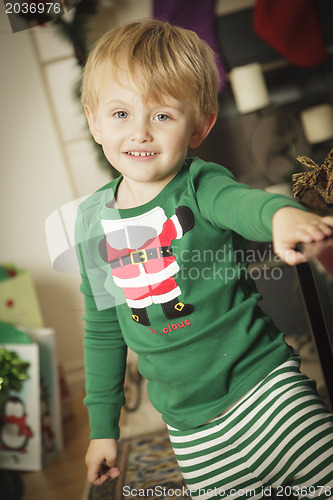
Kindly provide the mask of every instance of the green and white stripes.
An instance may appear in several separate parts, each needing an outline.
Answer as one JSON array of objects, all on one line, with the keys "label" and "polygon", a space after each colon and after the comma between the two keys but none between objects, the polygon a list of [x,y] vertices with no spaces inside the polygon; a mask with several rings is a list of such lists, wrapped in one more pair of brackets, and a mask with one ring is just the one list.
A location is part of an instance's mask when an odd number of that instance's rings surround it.
[{"label": "green and white stripes", "polygon": [[264,498],[272,487],[282,494],[286,487],[292,487],[300,498],[333,498],[333,417],[316,394],[314,382],[299,372],[299,358],[294,357],[269,374],[265,379],[228,410],[210,422],[198,428],[187,431],[179,431],[169,426],[170,439],[192,498],[203,499],[216,497],[229,498]]}]

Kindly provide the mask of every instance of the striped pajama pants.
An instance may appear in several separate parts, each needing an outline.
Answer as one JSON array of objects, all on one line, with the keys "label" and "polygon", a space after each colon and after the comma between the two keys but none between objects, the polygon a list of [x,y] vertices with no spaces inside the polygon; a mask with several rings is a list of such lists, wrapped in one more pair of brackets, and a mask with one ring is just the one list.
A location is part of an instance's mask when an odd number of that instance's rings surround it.
[{"label": "striped pajama pants", "polygon": [[317,498],[324,499],[333,498],[333,416],[323,404],[316,392],[315,383],[299,371],[300,361],[298,357],[294,357],[271,372],[268,376],[228,410],[213,420],[197,428],[185,431],[181,431],[169,426],[170,439],[190,495],[196,500],[204,500],[209,498],[250,499],[268,498],[274,492],[277,498],[291,495],[297,498]]}]

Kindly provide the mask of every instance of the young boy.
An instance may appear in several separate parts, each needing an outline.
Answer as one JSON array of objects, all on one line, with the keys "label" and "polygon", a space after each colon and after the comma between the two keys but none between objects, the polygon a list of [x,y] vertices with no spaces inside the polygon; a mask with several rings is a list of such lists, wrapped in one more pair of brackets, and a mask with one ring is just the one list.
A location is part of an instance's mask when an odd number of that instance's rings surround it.
[{"label": "young boy", "polygon": [[186,157],[188,147],[197,148],[213,128],[217,114],[217,95],[219,80],[212,50],[192,32],[156,20],[143,20],[119,28],[104,35],[91,52],[84,72],[82,98],[92,135],[121,176],[105,186],[81,204],[76,223],[76,231],[86,308],[85,358],[86,376],[86,404],[89,411],[91,439],[86,458],[89,482],[99,485],[121,473],[116,465],[119,414],[124,401],[123,388],[127,346],[138,354],[140,372],[147,378],[149,397],[168,425],[171,440],[184,477],[193,497],[203,498],[244,496],[244,488],[251,489],[253,498],[262,498],[265,488],[291,486],[298,496],[328,498],[333,487],[333,432],[332,417],[317,397],[312,382],[299,372],[299,360],[283,339],[283,335],[257,305],[260,296],[246,272],[246,239],[273,242],[276,253],[289,264],[303,263],[304,257],[294,250],[296,243],[322,240],[332,233],[333,217],[322,218],[306,212],[292,199],[252,189],[236,182],[231,173],[218,165]]}]

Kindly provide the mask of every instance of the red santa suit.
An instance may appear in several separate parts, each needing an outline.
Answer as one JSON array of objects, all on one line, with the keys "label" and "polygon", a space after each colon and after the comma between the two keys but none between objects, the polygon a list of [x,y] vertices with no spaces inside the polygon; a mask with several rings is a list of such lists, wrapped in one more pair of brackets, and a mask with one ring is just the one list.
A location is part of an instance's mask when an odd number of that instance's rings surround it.
[{"label": "red santa suit", "polygon": [[122,288],[129,307],[138,309],[146,307],[154,303],[161,304],[171,301],[180,295],[181,291],[173,276],[179,271],[179,266],[172,251],[171,244],[174,239],[180,239],[183,235],[183,229],[176,214],[168,220],[162,207],[156,207],[150,211],[137,217],[114,220],[101,220],[106,237],[107,259],[110,265],[113,278],[116,285]]}]

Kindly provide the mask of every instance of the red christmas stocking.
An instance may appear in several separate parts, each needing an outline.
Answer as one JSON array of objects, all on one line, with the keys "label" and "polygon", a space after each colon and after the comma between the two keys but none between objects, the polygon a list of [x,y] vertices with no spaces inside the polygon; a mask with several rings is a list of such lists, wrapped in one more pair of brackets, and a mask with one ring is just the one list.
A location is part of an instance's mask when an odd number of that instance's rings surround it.
[{"label": "red christmas stocking", "polygon": [[308,67],[320,65],[325,61],[326,55],[326,49],[320,26],[315,0],[257,0],[254,12],[253,25],[255,30],[259,36],[273,47],[295,66]]}]

